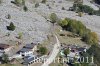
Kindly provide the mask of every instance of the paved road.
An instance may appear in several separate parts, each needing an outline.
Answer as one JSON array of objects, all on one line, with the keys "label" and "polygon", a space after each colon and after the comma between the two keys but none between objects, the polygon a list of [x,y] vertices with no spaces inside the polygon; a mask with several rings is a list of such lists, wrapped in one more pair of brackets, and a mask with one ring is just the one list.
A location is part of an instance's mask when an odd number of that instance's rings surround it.
[{"label": "paved road", "polygon": [[49,66],[49,64],[51,64],[56,57],[59,52],[60,43],[56,35],[55,35],[57,43],[55,44],[52,52],[50,56],[47,60],[42,66]]}]

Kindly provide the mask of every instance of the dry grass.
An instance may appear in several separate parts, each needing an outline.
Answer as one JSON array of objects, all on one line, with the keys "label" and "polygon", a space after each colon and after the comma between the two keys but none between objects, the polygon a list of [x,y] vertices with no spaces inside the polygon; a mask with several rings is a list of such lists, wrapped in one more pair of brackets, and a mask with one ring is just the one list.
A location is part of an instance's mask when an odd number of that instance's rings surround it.
[{"label": "dry grass", "polygon": [[[86,43],[83,42],[80,37],[78,37],[74,36],[71,32],[62,30],[61,32],[61,27],[57,26],[55,30],[56,33],[59,39],[60,43],[69,44],[67,45],[72,44],[80,46],[84,46],[85,45],[86,47]],[[60,36],[60,34],[64,34],[66,36]],[[70,35],[70,36],[69,37],[69,35]]]}]

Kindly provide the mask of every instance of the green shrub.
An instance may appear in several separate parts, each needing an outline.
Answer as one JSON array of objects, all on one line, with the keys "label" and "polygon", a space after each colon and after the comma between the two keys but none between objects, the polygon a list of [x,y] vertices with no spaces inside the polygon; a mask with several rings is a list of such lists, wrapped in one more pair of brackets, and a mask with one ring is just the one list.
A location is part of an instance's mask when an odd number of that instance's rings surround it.
[{"label": "green shrub", "polygon": [[81,12],[88,13],[90,15],[95,15],[100,16],[100,8],[99,10],[95,10],[89,6],[87,5],[78,4],[74,4],[72,8],[72,10],[78,12],[78,13]]},{"label": "green shrub", "polygon": [[41,55],[45,55],[47,52],[47,48],[45,47],[41,47],[39,48],[39,52]]},{"label": "green shrub", "polygon": [[82,12],[78,12],[78,14],[81,18],[83,15],[83,13]]},{"label": "green shrub", "polygon": [[63,8],[62,6],[62,10],[65,10],[64,6]]},{"label": "green shrub", "polygon": [[18,6],[25,5],[25,0],[15,0],[10,2]]},{"label": "green shrub", "polygon": [[42,0],[42,3],[46,3],[48,1],[46,0]]},{"label": "green shrub", "polygon": [[8,55],[7,54],[3,54],[2,57],[2,62],[4,63],[8,63],[9,61]]},{"label": "green shrub", "polygon": [[88,55],[93,55],[94,57],[94,63],[98,65],[96,66],[100,66],[100,47],[97,45],[93,45],[86,51],[90,54]]},{"label": "green shrub", "polygon": [[52,24],[53,22],[53,24],[57,22],[58,18],[56,14],[55,13],[51,13],[50,18]]},{"label": "green shrub", "polygon": [[59,24],[59,25],[63,27],[66,26],[67,26],[68,23],[67,20],[63,19],[65,20],[60,21]]},{"label": "green shrub", "polygon": [[24,6],[23,9],[25,12],[29,10],[28,9],[27,6]]},{"label": "green shrub", "polygon": [[7,30],[14,31],[16,27],[15,27],[13,23],[11,22],[9,26],[7,26]]},{"label": "green shrub", "polygon": [[65,55],[67,56],[70,52],[70,50],[69,49],[65,49],[64,52]]},{"label": "green shrub", "polygon": [[18,34],[18,39],[21,39],[23,35],[23,33],[21,32],[19,33]]},{"label": "green shrub", "polygon": [[35,6],[35,8],[39,7],[39,3],[36,3]]},{"label": "green shrub", "polygon": [[73,6],[73,10],[78,12],[82,12],[87,13],[90,15],[93,15],[95,11],[94,9],[87,5],[78,4],[74,4]]}]

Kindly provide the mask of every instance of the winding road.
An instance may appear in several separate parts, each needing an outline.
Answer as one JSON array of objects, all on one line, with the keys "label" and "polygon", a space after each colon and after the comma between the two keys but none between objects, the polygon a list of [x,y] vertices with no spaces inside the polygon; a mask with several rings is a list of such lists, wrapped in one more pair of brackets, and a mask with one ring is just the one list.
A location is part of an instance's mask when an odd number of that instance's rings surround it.
[{"label": "winding road", "polygon": [[55,35],[57,43],[55,44],[52,52],[48,59],[47,58],[46,62],[43,62],[45,63],[41,66],[49,66],[49,64],[51,64],[54,60],[59,52],[60,43],[56,35]]}]

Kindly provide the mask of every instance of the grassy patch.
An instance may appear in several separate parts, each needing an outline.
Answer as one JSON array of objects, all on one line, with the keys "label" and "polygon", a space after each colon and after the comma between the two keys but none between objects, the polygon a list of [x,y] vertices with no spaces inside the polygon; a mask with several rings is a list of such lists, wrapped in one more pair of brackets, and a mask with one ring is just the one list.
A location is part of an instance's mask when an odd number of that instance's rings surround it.
[{"label": "grassy patch", "polygon": [[[59,39],[60,43],[69,44],[73,44],[81,46],[83,46],[87,44],[83,42],[80,37],[74,36],[73,33],[72,33],[68,31],[62,31],[64,30],[60,31],[62,29],[59,27],[60,26],[56,27],[55,31]],[[60,36],[60,34],[64,34],[66,36]]]}]

